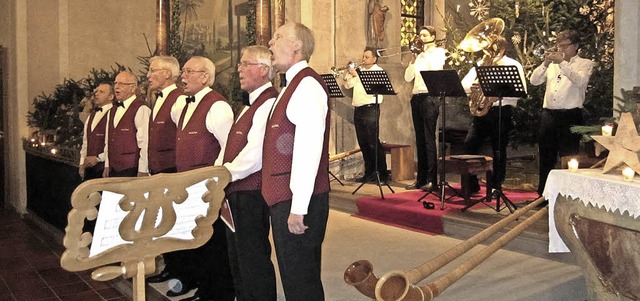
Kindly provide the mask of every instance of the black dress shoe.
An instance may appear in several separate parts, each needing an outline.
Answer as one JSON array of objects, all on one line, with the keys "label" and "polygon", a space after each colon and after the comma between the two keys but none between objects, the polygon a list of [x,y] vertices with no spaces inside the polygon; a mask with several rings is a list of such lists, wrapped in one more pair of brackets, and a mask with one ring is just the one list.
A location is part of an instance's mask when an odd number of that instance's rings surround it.
[{"label": "black dress shoe", "polygon": [[370,175],[368,174],[366,174],[361,177],[357,177],[355,178],[355,182],[362,183],[367,182],[367,180],[369,180]]},{"label": "black dress shoe", "polygon": [[422,183],[420,183],[416,181],[416,182],[413,183],[404,187],[406,188],[404,189],[409,190],[413,190],[418,189],[426,184]]},{"label": "black dress shoe", "polygon": [[433,192],[433,191],[437,190],[438,186],[432,182],[428,182],[420,187],[420,189],[426,192]]},{"label": "black dress shoe", "polygon": [[149,283],[160,283],[168,280],[175,277],[171,275],[171,273],[166,270],[163,270],[162,272],[156,275],[146,278],[146,282]]},{"label": "black dress shoe", "polygon": [[196,288],[195,285],[189,284],[188,282],[182,281],[180,279],[176,279],[182,283],[182,286],[178,287],[174,287],[174,288],[167,291],[166,296],[170,297],[174,297],[183,295]]}]

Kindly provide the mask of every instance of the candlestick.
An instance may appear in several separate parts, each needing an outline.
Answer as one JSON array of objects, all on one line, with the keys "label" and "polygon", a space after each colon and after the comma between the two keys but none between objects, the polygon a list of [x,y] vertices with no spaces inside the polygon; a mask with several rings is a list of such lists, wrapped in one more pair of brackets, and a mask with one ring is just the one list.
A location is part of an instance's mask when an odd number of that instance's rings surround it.
[{"label": "candlestick", "polygon": [[612,136],[613,127],[610,125],[606,125],[602,126],[602,136]]},{"label": "candlestick", "polygon": [[571,159],[568,163],[568,167],[569,171],[574,172],[578,171],[579,163],[576,159]]},{"label": "candlestick", "polygon": [[622,173],[624,181],[634,181],[635,171],[629,167],[625,167],[627,168],[623,169]]}]

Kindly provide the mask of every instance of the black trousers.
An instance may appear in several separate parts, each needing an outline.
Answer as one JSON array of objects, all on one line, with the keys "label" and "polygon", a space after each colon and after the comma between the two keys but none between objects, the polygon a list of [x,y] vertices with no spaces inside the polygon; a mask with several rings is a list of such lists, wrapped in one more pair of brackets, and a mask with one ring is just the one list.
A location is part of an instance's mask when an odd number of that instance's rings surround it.
[{"label": "black trousers", "polygon": [[291,201],[280,202],[270,207],[271,220],[273,229],[273,236],[280,273],[285,295],[286,301],[324,300],[324,292],[321,279],[321,259],[322,243],[324,238],[329,211],[328,192],[311,196],[307,215],[304,218],[304,224],[308,227],[304,234],[298,235],[289,232],[287,221],[290,213]]},{"label": "black trousers", "polygon": [[354,108],[354,124],[358,143],[362,152],[365,170],[365,177],[370,175],[376,171],[376,160],[377,162],[377,170],[380,174],[381,180],[384,180],[388,178],[388,174],[385,155],[378,136],[379,134],[379,125],[378,121],[379,117],[379,104],[370,104]]},{"label": "black trousers", "polygon": [[236,232],[232,232],[227,226],[226,231],[230,265],[237,298],[238,301],[253,300],[277,300],[275,273],[274,267],[271,261],[271,245],[269,239],[270,224],[269,215],[269,209],[260,191],[256,191],[238,191],[227,195],[233,218]]},{"label": "black trousers", "polygon": [[104,166],[104,162],[99,162],[94,166],[85,168],[85,173],[83,182],[84,181],[92,179],[101,178],[102,178],[103,174]]},{"label": "black trousers", "polygon": [[[478,154],[486,138],[490,138],[493,160],[493,168],[492,179],[487,179],[488,183],[490,187],[500,189],[506,177],[507,147],[509,140],[509,134],[513,126],[512,109],[511,105],[502,106],[501,119],[499,118],[500,112],[499,107],[495,106],[489,109],[489,112],[483,117],[474,116],[465,140],[464,149],[466,154]],[[472,175],[471,180],[477,182],[477,177]]]},{"label": "black trousers", "polygon": [[549,172],[556,166],[558,160],[558,156],[568,156],[577,154],[579,150],[580,135],[571,133],[570,128],[575,125],[583,125],[582,108],[573,108],[575,109],[559,110],[543,109],[541,115],[538,143],[539,147],[539,175],[538,194],[542,195]]},{"label": "black trousers", "polygon": [[109,173],[109,177],[137,177],[138,173],[138,168],[136,165],[136,167],[123,170],[119,171],[116,171],[112,169],[110,169]]},{"label": "black trousers", "polygon": [[188,264],[185,268],[187,280],[197,284],[198,289],[195,294],[206,300],[225,301],[233,301],[235,298],[235,293],[229,260],[227,243],[226,238],[226,225],[219,217],[213,224],[214,233],[209,241],[202,246],[195,249],[185,250],[183,255]]},{"label": "black trousers", "polygon": [[421,186],[429,182],[437,184],[437,155],[436,140],[437,120],[439,113],[439,99],[436,97],[428,96],[428,94],[414,94],[411,99],[411,109],[416,141],[417,171],[417,176],[416,181]]}]

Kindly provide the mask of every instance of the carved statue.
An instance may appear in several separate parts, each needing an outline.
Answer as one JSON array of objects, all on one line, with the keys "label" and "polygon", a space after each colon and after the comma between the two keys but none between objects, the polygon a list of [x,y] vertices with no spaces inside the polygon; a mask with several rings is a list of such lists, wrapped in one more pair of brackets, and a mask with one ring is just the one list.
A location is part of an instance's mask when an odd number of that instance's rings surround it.
[{"label": "carved statue", "polygon": [[369,17],[368,24],[369,28],[368,33],[369,44],[376,47],[379,47],[379,45],[384,39],[385,34],[384,29],[384,22],[386,17],[386,13],[389,9],[388,7],[380,4],[380,0],[370,0],[368,4],[368,9]]}]

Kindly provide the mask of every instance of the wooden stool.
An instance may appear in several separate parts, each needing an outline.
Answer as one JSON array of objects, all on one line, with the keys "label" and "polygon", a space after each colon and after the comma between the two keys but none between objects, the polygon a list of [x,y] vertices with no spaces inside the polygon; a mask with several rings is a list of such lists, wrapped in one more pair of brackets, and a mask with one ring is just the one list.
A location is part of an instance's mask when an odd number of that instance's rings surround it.
[{"label": "wooden stool", "polygon": [[391,165],[390,167],[393,180],[398,181],[412,179],[415,177],[414,154],[414,150],[411,145],[407,145],[391,144],[386,143],[382,144],[383,150],[385,154],[391,154]]},{"label": "wooden stool", "polygon": [[[461,186],[460,193],[468,207],[471,204],[469,186],[470,176],[485,172],[487,180],[491,178],[493,163],[492,157],[477,155],[454,155],[445,157],[445,171],[448,173],[453,173],[460,174],[461,178],[460,182]],[[490,195],[490,191],[487,191],[487,195]]]}]

